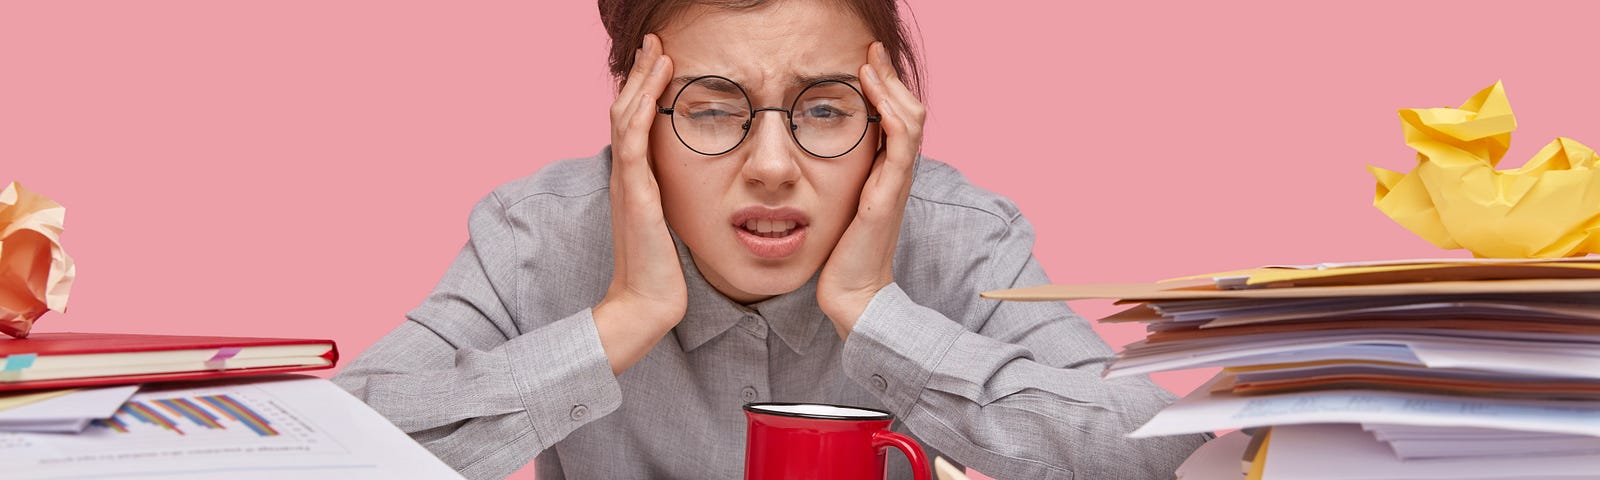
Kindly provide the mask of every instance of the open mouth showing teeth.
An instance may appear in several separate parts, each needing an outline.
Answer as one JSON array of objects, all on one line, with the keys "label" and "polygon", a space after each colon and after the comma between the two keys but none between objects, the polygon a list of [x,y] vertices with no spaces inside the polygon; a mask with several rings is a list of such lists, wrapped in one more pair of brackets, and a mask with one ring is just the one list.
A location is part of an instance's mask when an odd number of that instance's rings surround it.
[{"label": "open mouth showing teeth", "polygon": [[793,233],[798,225],[796,221],[774,220],[757,220],[753,219],[748,221],[742,226],[746,231],[757,236],[769,238],[778,238],[785,237]]}]

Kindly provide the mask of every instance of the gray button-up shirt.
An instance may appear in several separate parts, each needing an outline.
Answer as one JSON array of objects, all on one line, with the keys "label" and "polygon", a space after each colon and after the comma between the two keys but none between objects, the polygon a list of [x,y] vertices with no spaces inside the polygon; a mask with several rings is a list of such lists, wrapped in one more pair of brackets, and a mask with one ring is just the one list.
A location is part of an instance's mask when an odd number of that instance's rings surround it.
[{"label": "gray button-up shirt", "polygon": [[[746,423],[740,406],[753,401],[817,402],[880,408],[896,415],[895,430],[915,437],[931,455],[943,455],[1001,479],[1103,479],[1172,478],[1176,466],[1205,439],[1201,435],[1137,440],[1124,437],[1174,398],[1145,378],[1106,380],[1099,375],[1113,353],[1083,320],[1061,303],[1013,303],[979,299],[981,291],[1050,283],[1032,254],[1033,230],[1011,201],[973,186],[949,165],[920,158],[894,259],[895,281],[876,295],[844,342],[816,304],[815,279],[793,292],[744,307],[709,286],[679,242],[688,295],[687,315],[642,360],[619,376],[611,373],[590,312],[606,291],[613,268],[608,202],[609,148],[593,158],[562,161],[496,189],[471,210],[468,241],[433,293],[403,323],[341,370],[334,379],[469,478],[500,478],[535,460],[539,479],[742,478]],[[904,456],[891,449],[889,478],[911,478]]]}]

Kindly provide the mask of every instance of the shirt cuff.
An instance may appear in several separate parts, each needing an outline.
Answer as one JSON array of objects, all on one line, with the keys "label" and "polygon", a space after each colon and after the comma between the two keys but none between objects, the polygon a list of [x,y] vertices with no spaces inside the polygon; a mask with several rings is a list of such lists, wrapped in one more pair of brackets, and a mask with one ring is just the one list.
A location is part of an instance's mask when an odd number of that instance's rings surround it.
[{"label": "shirt cuff", "polygon": [[534,431],[540,438],[540,445],[552,445],[579,427],[614,412],[621,404],[620,386],[604,353],[590,308],[530,332],[508,343],[505,350],[509,367],[519,389]]},{"label": "shirt cuff", "polygon": [[876,293],[846,339],[841,358],[843,369],[847,376],[873,393],[899,418],[905,418],[917,404],[932,374],[956,340],[966,330],[940,313],[913,302],[897,284],[891,283]]}]

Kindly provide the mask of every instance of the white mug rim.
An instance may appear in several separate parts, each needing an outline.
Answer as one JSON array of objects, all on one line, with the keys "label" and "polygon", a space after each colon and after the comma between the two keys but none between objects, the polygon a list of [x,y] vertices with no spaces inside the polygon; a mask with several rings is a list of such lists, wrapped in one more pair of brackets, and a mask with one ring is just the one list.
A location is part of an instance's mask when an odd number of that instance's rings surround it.
[{"label": "white mug rim", "polygon": [[[893,417],[891,413],[885,411],[863,407],[804,402],[763,402],[746,404],[744,410],[756,414],[771,415],[811,419],[858,421],[868,421],[891,420]],[[828,413],[808,412],[803,410],[818,407],[836,413]]]}]

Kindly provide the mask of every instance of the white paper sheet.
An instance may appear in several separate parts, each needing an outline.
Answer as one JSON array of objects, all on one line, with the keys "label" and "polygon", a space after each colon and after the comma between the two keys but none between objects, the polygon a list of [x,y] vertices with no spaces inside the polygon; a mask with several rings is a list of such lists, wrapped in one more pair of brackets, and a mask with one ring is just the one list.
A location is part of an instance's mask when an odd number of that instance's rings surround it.
[{"label": "white paper sheet", "polygon": [[1238,430],[1208,441],[1192,453],[1175,472],[1177,480],[1241,480],[1243,474],[1241,460],[1251,438]]},{"label": "white paper sheet", "polygon": [[1400,440],[1463,439],[1510,441],[1525,439],[1562,438],[1568,436],[1564,434],[1461,427],[1440,427],[1405,425],[1363,423],[1361,427],[1381,441]]},{"label": "white paper sheet", "polygon": [[1268,447],[1263,478],[1279,478],[1303,480],[1416,480],[1561,479],[1565,480],[1600,479],[1600,455],[1445,459],[1402,461],[1394,456],[1388,447],[1354,425],[1297,425],[1274,428]]},{"label": "white paper sheet", "polygon": [[301,376],[271,376],[272,381],[236,381],[196,384],[137,393],[110,421],[96,422],[78,435],[0,433],[0,458],[5,458],[5,479],[164,478],[291,478],[297,480],[336,479],[444,479],[462,477],[374,411],[327,380]]},{"label": "white paper sheet", "polygon": [[1568,436],[1513,440],[1447,439],[1412,440],[1397,440],[1385,442],[1398,458],[1409,460],[1416,459],[1505,456],[1525,456],[1600,454],[1600,438],[1585,436],[1568,435]]},{"label": "white paper sheet", "polygon": [[1223,393],[1209,393],[1210,383],[1159,412],[1147,423],[1128,436],[1136,438],[1207,432],[1220,430],[1314,423],[1374,423],[1450,427],[1470,427],[1600,436],[1600,406],[1586,406],[1565,402],[1522,400],[1484,399],[1414,393],[1354,390],[1300,392],[1244,397]]},{"label": "white paper sheet", "polygon": [[138,385],[127,385],[110,387],[83,389],[60,396],[0,411],[0,431],[21,432],[43,432],[74,433],[82,431],[91,420],[111,417],[138,389]]},{"label": "white paper sheet", "polygon": [[[1318,335],[1264,335],[1254,341],[1242,342],[1234,338],[1207,339],[1186,345],[1150,346],[1141,342],[1130,345],[1105,373],[1107,378],[1141,375],[1155,372],[1195,368],[1238,366],[1333,359],[1393,361],[1438,368],[1460,368],[1499,372],[1575,378],[1600,378],[1600,346],[1583,343],[1567,343],[1438,336],[1418,333],[1372,331],[1348,332]],[[1512,332],[1486,332],[1509,338],[1525,337],[1529,334]]]}]

